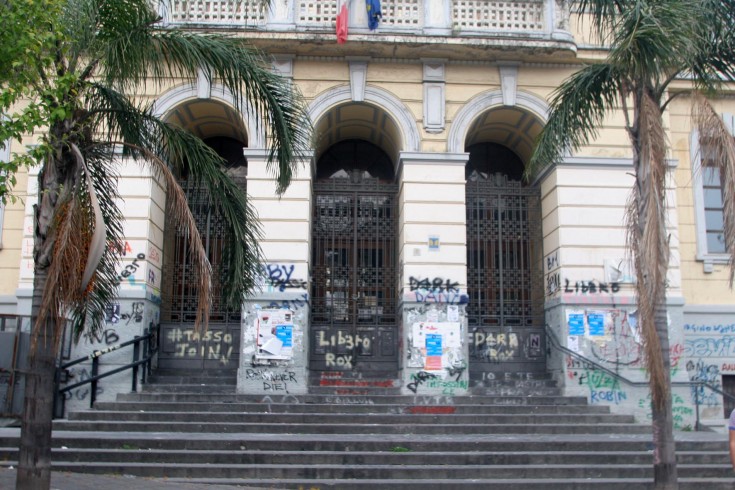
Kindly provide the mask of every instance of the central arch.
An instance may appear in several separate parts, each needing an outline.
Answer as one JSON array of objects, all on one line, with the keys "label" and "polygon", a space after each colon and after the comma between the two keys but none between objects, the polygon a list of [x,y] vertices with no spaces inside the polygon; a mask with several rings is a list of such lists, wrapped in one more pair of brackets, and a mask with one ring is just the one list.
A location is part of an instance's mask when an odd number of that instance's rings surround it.
[{"label": "central arch", "polygon": [[397,377],[399,332],[397,308],[398,262],[397,234],[398,224],[397,208],[396,157],[402,149],[403,136],[394,118],[384,109],[366,102],[346,102],[331,108],[314,124],[320,145],[315,149],[316,159],[311,230],[310,372],[313,382],[335,375],[358,378],[371,377]]}]

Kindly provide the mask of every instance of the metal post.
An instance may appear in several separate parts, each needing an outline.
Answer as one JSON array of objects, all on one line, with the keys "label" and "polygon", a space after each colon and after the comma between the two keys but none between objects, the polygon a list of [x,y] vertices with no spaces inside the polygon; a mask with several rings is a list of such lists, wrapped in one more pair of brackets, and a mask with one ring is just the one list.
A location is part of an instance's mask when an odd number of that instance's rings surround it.
[{"label": "metal post", "polygon": [[695,406],[696,412],[695,431],[699,431],[700,429],[700,413],[699,409],[700,403],[699,404],[700,383],[696,383],[695,386]]},{"label": "metal post", "polygon": [[139,342],[140,344],[140,336],[134,336],[135,342],[133,346],[133,356],[132,381],[132,387],[131,392],[137,392],[137,383],[138,369],[138,365],[136,364],[139,359],[140,347]]},{"label": "metal post", "polygon": [[93,379],[91,382],[90,404],[90,408],[92,408],[96,400],[97,388],[98,381],[94,378],[99,375],[99,358],[95,356],[92,360],[92,369],[91,376]]},{"label": "metal post", "polygon": [[[143,346],[143,359],[148,359],[150,356],[150,332],[148,328],[144,329]],[[146,361],[143,366],[141,377],[141,384],[145,384],[149,361]]]}]

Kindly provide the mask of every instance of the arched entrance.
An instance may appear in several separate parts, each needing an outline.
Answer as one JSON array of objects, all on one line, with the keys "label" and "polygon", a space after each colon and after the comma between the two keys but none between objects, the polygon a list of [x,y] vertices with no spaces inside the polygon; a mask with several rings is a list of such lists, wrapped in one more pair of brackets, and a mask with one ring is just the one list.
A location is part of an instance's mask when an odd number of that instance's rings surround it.
[{"label": "arched entrance", "polygon": [[468,136],[466,150],[470,155],[466,170],[466,206],[468,289],[469,301],[467,312],[470,336],[470,381],[472,386],[483,386],[496,379],[499,373],[512,373],[513,379],[521,378],[528,373],[538,373],[546,370],[544,326],[543,322],[542,253],[540,190],[523,181],[524,163],[530,156],[533,140],[540,129],[539,121],[520,109],[503,108],[489,111],[475,121]]},{"label": "arched entrance", "polygon": [[328,144],[319,150],[313,187],[313,205],[311,231],[311,290],[310,353],[309,365],[312,378],[331,372],[339,372],[341,377],[395,377],[397,372],[399,335],[397,308],[397,187],[393,162],[389,155],[396,154],[397,128],[384,112],[367,104],[348,104],[335,109],[316,126],[317,132]]},{"label": "arched entrance", "polygon": [[[188,234],[166,220],[164,232],[161,320],[161,348],[159,354],[159,369],[236,369],[238,365],[241,322],[241,309],[229,309],[224,301],[226,284],[222,259],[228,237],[221,216],[213,206],[207,190],[187,175],[185,161],[183,169],[177,176],[193,214],[213,271],[212,300],[208,331],[201,336],[194,331],[198,295],[196,273],[189,251]],[[195,100],[180,105],[168,115],[167,121],[180,126],[200,137],[227,162],[228,171],[242,190],[246,189],[247,163],[242,151],[247,145],[247,134],[235,111],[221,103],[207,100]]]}]

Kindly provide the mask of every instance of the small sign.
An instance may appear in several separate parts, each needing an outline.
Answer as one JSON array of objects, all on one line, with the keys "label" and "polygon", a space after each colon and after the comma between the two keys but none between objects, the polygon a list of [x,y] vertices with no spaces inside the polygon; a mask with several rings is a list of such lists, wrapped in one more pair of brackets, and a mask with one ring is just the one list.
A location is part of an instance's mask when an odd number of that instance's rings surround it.
[{"label": "small sign", "polygon": [[440,248],[440,240],[439,236],[429,236],[428,239],[428,246],[429,250],[434,251],[438,251]]},{"label": "small sign", "polygon": [[282,343],[282,347],[292,347],[293,329],[293,325],[276,325],[276,336]]},{"label": "small sign", "polygon": [[585,329],[584,312],[578,311],[568,311],[567,314],[567,321],[569,329],[569,336],[583,336],[585,333]]},{"label": "small sign", "polygon": [[442,356],[442,335],[438,334],[427,334],[425,342],[426,346],[426,356]]},{"label": "small sign", "polygon": [[595,312],[593,313],[588,313],[587,318],[588,323],[589,327],[589,336],[605,336],[605,329],[604,320],[605,316],[604,313]]}]

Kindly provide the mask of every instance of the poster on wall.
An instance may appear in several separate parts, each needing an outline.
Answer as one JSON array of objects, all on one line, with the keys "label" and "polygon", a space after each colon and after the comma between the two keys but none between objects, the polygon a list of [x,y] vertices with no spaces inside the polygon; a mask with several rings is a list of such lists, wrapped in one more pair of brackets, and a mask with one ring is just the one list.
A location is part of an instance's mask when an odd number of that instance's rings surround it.
[{"label": "poster on wall", "polygon": [[293,311],[286,309],[266,309],[259,310],[256,320],[256,328],[257,342],[256,357],[260,359],[264,359],[287,360],[293,358],[293,333],[294,329],[293,320]]},{"label": "poster on wall", "polygon": [[589,336],[605,336],[605,313],[597,311],[592,311],[587,313],[587,321],[589,328]]},{"label": "poster on wall", "polygon": [[584,311],[580,310],[571,310],[566,312],[567,318],[567,322],[569,330],[568,336],[585,336],[585,315]]},{"label": "poster on wall", "polygon": [[422,367],[427,370],[442,370],[451,366],[450,359],[455,358],[461,354],[461,343],[460,322],[420,322],[413,324],[412,333],[412,337],[413,345],[418,347],[421,352],[423,359]]}]

